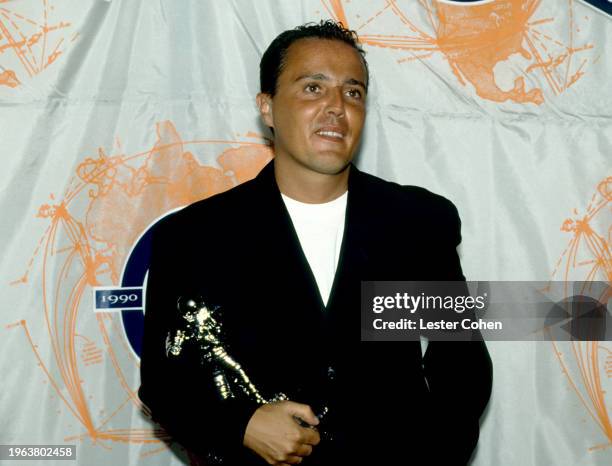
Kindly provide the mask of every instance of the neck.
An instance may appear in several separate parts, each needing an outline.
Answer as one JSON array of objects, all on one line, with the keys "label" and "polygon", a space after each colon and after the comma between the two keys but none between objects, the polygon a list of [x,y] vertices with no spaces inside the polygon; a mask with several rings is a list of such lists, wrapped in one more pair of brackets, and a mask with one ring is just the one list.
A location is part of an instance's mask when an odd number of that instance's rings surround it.
[{"label": "neck", "polygon": [[340,172],[336,174],[328,174],[318,173],[304,167],[286,163],[280,158],[276,158],[274,168],[276,181],[281,193],[295,200],[305,203],[317,204],[329,202],[339,197],[347,191],[348,187],[349,164]]}]

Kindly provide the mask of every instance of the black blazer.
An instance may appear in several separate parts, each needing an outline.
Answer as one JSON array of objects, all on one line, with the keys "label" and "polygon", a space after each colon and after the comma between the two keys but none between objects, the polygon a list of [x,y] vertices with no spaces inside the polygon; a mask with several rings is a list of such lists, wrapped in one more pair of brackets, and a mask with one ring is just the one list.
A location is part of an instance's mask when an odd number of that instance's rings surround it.
[{"label": "black blazer", "polygon": [[[418,458],[418,464],[466,464],[478,440],[479,419],[490,397],[492,374],[491,361],[483,342],[431,342],[423,358],[418,342],[360,342],[360,285],[362,280],[464,280],[456,248],[460,241],[460,221],[453,203],[422,188],[393,184],[350,167],[346,226],[336,275],[327,308],[323,302],[276,184],[272,161],[256,178],[229,191],[191,205],[161,221],[156,227],[147,285],[145,326],[139,395],[159,424],[190,451],[202,456],[212,452],[229,464],[266,464],[241,445],[245,428],[257,405],[252,401],[218,399],[208,368],[201,365],[196,354],[175,360],[166,357],[165,342],[169,331],[177,322],[176,302],[179,296],[203,295],[210,304],[222,306],[230,351],[262,393],[286,392],[294,401],[315,405],[324,398],[331,409],[325,423],[334,440],[323,440],[304,464],[360,464],[412,464]],[[329,380],[328,367],[333,367],[333,381]]]}]

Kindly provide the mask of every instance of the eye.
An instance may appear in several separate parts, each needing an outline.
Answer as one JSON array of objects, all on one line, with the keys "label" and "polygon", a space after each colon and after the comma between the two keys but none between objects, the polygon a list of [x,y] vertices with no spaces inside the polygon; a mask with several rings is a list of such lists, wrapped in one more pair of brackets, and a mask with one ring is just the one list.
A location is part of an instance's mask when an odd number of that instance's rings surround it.
[{"label": "eye", "polygon": [[360,89],[357,88],[347,89],[347,95],[352,98],[357,99],[361,99],[362,97],[362,93]]},{"label": "eye", "polygon": [[315,83],[308,83],[305,87],[305,89],[304,90],[309,93],[318,93],[321,89],[319,85]]}]

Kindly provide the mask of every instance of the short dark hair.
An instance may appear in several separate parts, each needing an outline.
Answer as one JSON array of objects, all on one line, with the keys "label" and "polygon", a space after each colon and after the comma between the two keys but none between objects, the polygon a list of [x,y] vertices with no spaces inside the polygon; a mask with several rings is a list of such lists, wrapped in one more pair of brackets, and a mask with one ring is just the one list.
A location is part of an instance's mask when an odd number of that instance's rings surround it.
[{"label": "short dark hair", "polygon": [[357,32],[345,28],[342,23],[331,20],[323,20],[319,23],[308,23],[283,32],[275,38],[264,53],[260,62],[260,91],[271,96],[276,94],[278,79],[285,65],[287,52],[290,45],[299,40],[310,38],[342,41],[352,47],[358,52],[366,72],[366,90],[369,83],[369,72],[364,50],[360,46]]}]

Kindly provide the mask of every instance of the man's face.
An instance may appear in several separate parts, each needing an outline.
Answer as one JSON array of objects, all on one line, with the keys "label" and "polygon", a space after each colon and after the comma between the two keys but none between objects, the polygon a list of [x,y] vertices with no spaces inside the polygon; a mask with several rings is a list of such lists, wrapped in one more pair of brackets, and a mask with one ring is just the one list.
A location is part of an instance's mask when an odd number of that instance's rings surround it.
[{"label": "man's face", "polygon": [[265,123],[274,128],[274,146],[276,158],[284,158],[283,162],[321,174],[333,175],[342,172],[351,161],[358,146],[365,118],[366,74],[359,53],[349,45],[341,41],[308,38],[295,41],[287,51],[285,66],[279,77],[275,97],[259,94],[258,103]]}]

